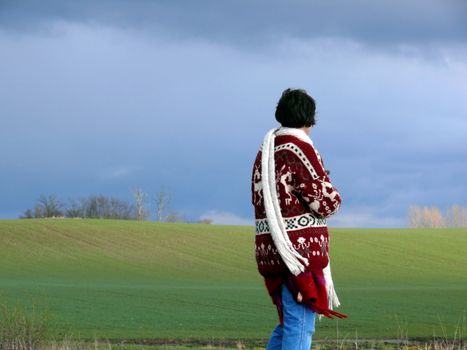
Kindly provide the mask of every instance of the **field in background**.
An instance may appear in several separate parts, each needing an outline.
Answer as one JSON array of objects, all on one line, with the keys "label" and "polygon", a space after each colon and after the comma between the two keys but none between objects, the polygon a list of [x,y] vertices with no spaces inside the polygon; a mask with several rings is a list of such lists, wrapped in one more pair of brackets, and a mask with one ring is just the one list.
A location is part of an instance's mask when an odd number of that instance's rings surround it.
[{"label": "field in background", "polygon": [[[0,220],[0,303],[10,305],[21,304],[28,308],[47,309],[55,322],[54,335],[58,338],[67,333],[80,338],[127,339],[158,338],[175,339],[266,339],[276,322],[276,313],[267,295],[256,269],[254,258],[254,233],[251,227],[175,224],[130,221],[59,219]],[[343,306],[339,311],[349,314],[349,320],[323,320],[317,324],[316,338],[336,338],[337,328],[340,338],[426,338],[443,335],[442,327],[451,336],[467,310],[467,229],[331,229],[331,255],[334,281]]]}]

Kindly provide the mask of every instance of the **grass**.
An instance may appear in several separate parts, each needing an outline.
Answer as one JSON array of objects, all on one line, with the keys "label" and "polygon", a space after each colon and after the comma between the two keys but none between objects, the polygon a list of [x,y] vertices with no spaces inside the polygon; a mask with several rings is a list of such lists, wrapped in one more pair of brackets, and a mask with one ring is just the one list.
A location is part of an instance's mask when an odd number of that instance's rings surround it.
[{"label": "grass", "polygon": [[[56,323],[50,337],[61,340],[67,334],[80,339],[108,339],[113,342],[148,339],[208,340],[266,340],[277,320],[276,312],[269,300],[255,266],[253,245],[254,239],[253,228],[229,226],[172,224],[145,222],[102,220],[35,220],[0,220],[0,300],[7,305],[21,304],[27,310],[33,304],[48,310]],[[360,339],[386,338],[395,340],[401,332],[409,339],[429,339],[444,332],[451,338],[467,307],[467,229],[331,229],[331,249],[334,280],[343,306],[340,311],[349,314],[349,319],[338,322],[340,339],[351,338],[357,333]],[[336,321],[325,319],[318,323],[315,339],[336,339]]]},{"label": "grass", "polygon": [[37,349],[45,344],[47,338],[46,333],[48,329],[48,320],[47,313],[42,313],[36,314],[34,309],[32,313],[27,313],[17,307],[12,308],[5,305],[1,305],[0,310],[0,350],[32,350]]}]

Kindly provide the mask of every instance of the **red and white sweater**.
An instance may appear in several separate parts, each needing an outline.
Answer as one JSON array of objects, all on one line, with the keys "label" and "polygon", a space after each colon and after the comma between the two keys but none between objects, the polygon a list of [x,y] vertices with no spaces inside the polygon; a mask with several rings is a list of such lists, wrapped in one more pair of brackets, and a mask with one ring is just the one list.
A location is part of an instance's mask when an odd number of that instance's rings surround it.
[{"label": "red and white sweater", "polygon": [[328,177],[321,158],[307,134],[300,129],[288,128],[280,128],[275,132],[274,151],[276,192],[286,232],[296,252],[309,261],[301,273],[291,273],[275,246],[265,208],[262,175],[262,149],[258,153],[253,167],[252,182],[252,204],[254,205],[256,222],[256,259],[259,272],[264,278],[269,293],[278,309],[280,320],[282,324],[282,308],[280,300],[280,285],[285,282],[294,295],[301,294],[305,304],[319,314],[329,317],[335,316],[342,317],[346,316],[332,310],[333,302],[337,307],[340,303],[335,295],[329,268],[329,238],[325,219],[337,211],[341,203],[341,196]]}]

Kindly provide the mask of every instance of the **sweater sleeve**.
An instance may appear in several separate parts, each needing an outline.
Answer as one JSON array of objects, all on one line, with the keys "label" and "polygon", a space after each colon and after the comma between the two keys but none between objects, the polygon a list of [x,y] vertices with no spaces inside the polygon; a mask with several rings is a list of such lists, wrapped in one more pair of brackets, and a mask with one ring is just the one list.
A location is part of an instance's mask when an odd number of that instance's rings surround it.
[{"label": "sweater sleeve", "polygon": [[341,203],[341,197],[338,191],[333,185],[325,169],[321,158],[316,150],[309,144],[304,143],[300,145],[300,150],[304,153],[300,156],[300,160],[296,165],[294,184],[294,189],[301,197],[306,205],[308,205],[312,213],[322,218],[326,218],[337,212]]}]

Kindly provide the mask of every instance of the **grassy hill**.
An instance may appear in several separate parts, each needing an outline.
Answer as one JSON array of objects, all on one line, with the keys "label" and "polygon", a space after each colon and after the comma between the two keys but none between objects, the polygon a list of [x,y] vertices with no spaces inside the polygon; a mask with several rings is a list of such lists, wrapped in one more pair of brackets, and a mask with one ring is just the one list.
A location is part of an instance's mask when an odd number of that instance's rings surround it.
[{"label": "grassy hill", "polygon": [[[67,332],[85,338],[98,337],[111,339],[152,338],[203,338],[266,339],[277,321],[276,311],[268,298],[254,261],[254,229],[249,227],[153,223],[147,222],[100,220],[58,219],[54,220],[0,220],[0,303],[11,305],[18,303],[30,307],[47,308],[57,323],[56,336]],[[467,308],[467,229],[331,229],[331,253],[334,281],[343,306],[340,311],[349,314],[349,319],[337,321],[324,319],[317,324],[316,338],[335,337],[337,328],[341,337],[378,338],[397,338],[400,333],[407,333],[410,338],[442,335],[441,324],[451,336]]]}]

